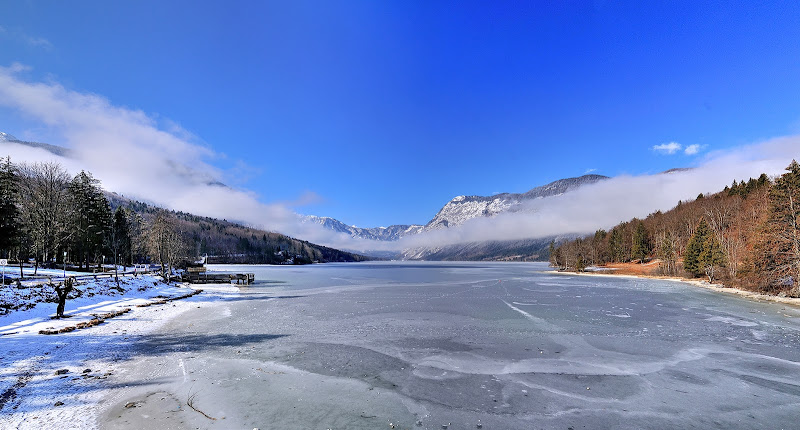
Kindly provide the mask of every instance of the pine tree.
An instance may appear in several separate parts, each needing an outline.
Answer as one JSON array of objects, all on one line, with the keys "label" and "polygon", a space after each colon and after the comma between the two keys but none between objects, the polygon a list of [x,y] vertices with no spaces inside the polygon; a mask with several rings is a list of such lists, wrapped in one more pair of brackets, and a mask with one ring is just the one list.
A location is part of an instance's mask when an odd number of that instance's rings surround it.
[{"label": "pine tree", "polygon": [[759,177],[757,181],[759,186],[761,186],[766,185],[770,183],[770,180],[768,176],[764,173],[762,173]]},{"label": "pine tree", "polygon": [[109,246],[114,255],[115,263],[125,265],[130,261],[131,249],[131,242],[130,231],[126,212],[122,207],[118,207],[114,214],[114,220],[109,237]]},{"label": "pine tree", "polygon": [[728,190],[728,195],[731,196],[739,194],[739,186],[738,181],[734,180],[730,188],[726,187],[727,192]]},{"label": "pine tree", "polygon": [[594,265],[606,263],[608,259],[608,248],[606,239],[608,234],[604,229],[600,229],[596,231],[591,243],[591,259],[590,263]]},{"label": "pine tree", "polygon": [[129,233],[131,240],[131,259],[130,263],[133,264],[144,261],[146,259],[147,251],[147,238],[145,221],[141,215],[133,210],[127,210],[127,222]]},{"label": "pine tree", "polygon": [[575,269],[577,272],[581,272],[585,271],[587,265],[584,257],[582,254],[578,254],[576,258]]},{"label": "pine tree", "polygon": [[74,204],[75,211],[74,224],[76,232],[73,243],[74,251],[78,253],[80,263],[88,265],[90,257],[96,261],[98,254],[104,252],[104,246],[110,233],[112,225],[112,218],[108,202],[103,194],[98,181],[89,173],[82,171],[74,177],[69,186],[69,190]]},{"label": "pine tree", "polygon": [[622,223],[612,229],[609,235],[609,245],[612,261],[623,262],[627,260],[627,250],[625,246],[625,241],[623,231],[625,229],[626,223]]},{"label": "pine tree", "polygon": [[758,182],[754,179],[751,177],[746,184],[744,192],[744,197],[745,197],[754,191],[758,186]]},{"label": "pine tree", "polygon": [[97,193],[95,196],[94,207],[93,211],[97,221],[96,229],[96,233],[99,237],[98,242],[94,251],[96,253],[110,251],[109,245],[111,232],[113,228],[114,218],[108,200],[105,196],[100,188],[98,186]]},{"label": "pine tree", "polygon": [[710,236],[713,236],[713,233],[704,219],[701,220],[690,239],[687,245],[683,260],[684,270],[695,276],[701,276],[705,271],[700,259],[700,255],[703,251],[704,245]]},{"label": "pine tree", "polygon": [[651,240],[650,242],[649,234],[642,221],[639,221],[633,236],[632,245],[632,258],[640,260],[643,263],[645,259],[649,256],[652,250]]},{"label": "pine tree", "polygon": [[19,195],[18,179],[15,167],[10,161],[10,157],[7,157],[0,165],[0,257],[7,257],[10,249],[18,244],[21,234],[19,211],[17,204]]}]

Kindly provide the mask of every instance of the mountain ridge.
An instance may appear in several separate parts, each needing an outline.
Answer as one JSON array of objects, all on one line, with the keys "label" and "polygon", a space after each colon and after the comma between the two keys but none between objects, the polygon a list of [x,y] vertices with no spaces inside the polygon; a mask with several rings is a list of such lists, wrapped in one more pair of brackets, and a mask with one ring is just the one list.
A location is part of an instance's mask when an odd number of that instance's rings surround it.
[{"label": "mountain ridge", "polygon": [[24,141],[4,132],[0,132],[0,143],[9,143],[18,144],[35,148],[43,149],[56,155],[64,157],[69,157],[72,151],[68,148],[61,147],[56,145],[38,142]]},{"label": "mountain ridge", "polygon": [[[598,182],[610,178],[602,175],[589,174],[581,176],[560,179],[541,186],[535,187],[523,193],[500,193],[489,196],[467,195],[456,196],[445,204],[426,225],[410,224],[402,224],[385,227],[374,227],[370,228],[348,225],[334,218],[311,215],[306,215],[302,217],[303,222],[316,223],[330,230],[347,234],[354,238],[383,241],[396,241],[402,238],[430,231],[448,228],[460,225],[473,218],[494,216],[503,212],[523,210],[523,204],[531,200],[562,194],[578,187]],[[422,252],[427,255],[432,253]],[[402,255],[414,255],[408,253]]]},{"label": "mountain ridge", "polygon": [[559,195],[576,188],[610,178],[606,176],[589,174],[575,177],[560,179],[541,186],[536,187],[524,193],[501,193],[490,196],[458,196],[452,199],[440,209],[431,221],[426,224],[423,231],[436,230],[460,225],[471,219],[479,217],[491,217],[507,211],[517,211],[522,209],[523,203],[534,199]]},{"label": "mountain ridge", "polygon": [[352,237],[370,240],[387,241],[396,241],[406,236],[418,233],[425,226],[419,225],[392,225],[388,227],[382,227],[364,228],[345,224],[340,221],[330,217],[323,217],[311,215],[306,215],[301,217],[301,221],[305,223],[313,223],[318,224],[330,230],[350,235]]},{"label": "mountain ridge", "polygon": [[213,263],[258,264],[303,264],[315,262],[349,262],[368,261],[374,259],[355,253],[333,248],[263,229],[247,226],[241,223],[178,211],[167,210],[154,205],[128,198],[120,194],[103,190],[112,210],[121,206],[145,219],[151,219],[158,211],[164,211],[179,224],[180,233],[185,243],[199,255],[207,254]]}]

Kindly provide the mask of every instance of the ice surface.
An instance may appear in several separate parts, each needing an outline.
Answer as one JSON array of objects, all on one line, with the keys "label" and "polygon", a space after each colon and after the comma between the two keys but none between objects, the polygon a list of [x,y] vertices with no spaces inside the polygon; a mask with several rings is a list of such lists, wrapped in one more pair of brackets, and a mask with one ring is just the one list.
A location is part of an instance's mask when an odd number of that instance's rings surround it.
[{"label": "ice surface", "polygon": [[[261,282],[211,309],[193,310],[165,329],[174,352],[147,343],[138,345],[139,356],[154,356],[166,368],[183,359],[191,379],[167,379],[132,360],[126,382],[148,384],[130,389],[105,411],[103,426],[135,428],[141,420],[119,421],[132,413],[121,408],[127,402],[159,390],[184,398],[197,391],[198,407],[217,421],[183,410],[167,420],[207,428],[246,427],[273,428],[380,428],[392,424],[399,428],[475,428],[478,421],[486,428],[714,428],[793,427],[800,386],[792,378],[799,369],[797,310],[720,295],[686,284],[642,279],[566,277],[545,273],[544,265],[516,264],[373,263],[301,267],[244,267],[227,269],[255,271]],[[185,352],[177,347],[186,343],[195,345]]]},{"label": "ice surface", "polygon": [[264,428],[301,429],[450,428],[518,429],[616,428],[629,429],[696,428],[795,428],[800,387],[796,379],[800,366],[798,310],[782,304],[754,302],[675,282],[624,278],[571,277],[547,273],[545,265],[484,263],[361,263],[286,267],[258,266],[220,267],[225,270],[256,272],[256,285],[219,293],[214,301],[197,296],[196,303],[152,332],[131,339],[131,347],[117,351],[113,374],[102,382],[103,399],[96,423],[100,428]]}]

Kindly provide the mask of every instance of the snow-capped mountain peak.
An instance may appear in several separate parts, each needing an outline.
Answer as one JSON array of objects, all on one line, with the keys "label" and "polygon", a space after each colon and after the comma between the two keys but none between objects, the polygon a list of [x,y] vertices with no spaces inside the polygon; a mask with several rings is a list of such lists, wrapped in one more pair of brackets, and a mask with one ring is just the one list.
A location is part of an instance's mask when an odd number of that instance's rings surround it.
[{"label": "snow-capped mountain peak", "polygon": [[580,177],[561,179],[539,187],[534,188],[524,193],[503,193],[490,196],[457,196],[447,203],[425,227],[423,231],[435,230],[457,226],[471,219],[481,217],[491,217],[503,212],[518,210],[525,201],[562,194],[573,189],[608,178],[601,175],[585,175]]},{"label": "snow-capped mountain peak", "polygon": [[388,227],[362,228],[355,226],[347,225],[335,219],[328,217],[321,217],[311,215],[302,217],[302,222],[313,223],[319,224],[328,229],[347,234],[353,237],[372,240],[391,241],[397,240],[405,236],[418,233],[424,227],[420,225],[393,225]]},{"label": "snow-capped mountain peak", "polygon": [[331,230],[347,234],[353,237],[373,240],[394,241],[406,236],[417,234],[426,231],[443,229],[460,225],[470,219],[481,217],[491,217],[503,212],[521,210],[523,202],[531,200],[561,194],[584,185],[595,183],[608,177],[599,175],[585,175],[580,177],[561,179],[539,187],[534,188],[524,193],[502,193],[491,196],[459,195],[450,200],[425,226],[417,225],[395,225],[387,227],[365,228],[347,225],[333,218],[313,216],[305,216],[302,222],[311,222],[319,224]]}]

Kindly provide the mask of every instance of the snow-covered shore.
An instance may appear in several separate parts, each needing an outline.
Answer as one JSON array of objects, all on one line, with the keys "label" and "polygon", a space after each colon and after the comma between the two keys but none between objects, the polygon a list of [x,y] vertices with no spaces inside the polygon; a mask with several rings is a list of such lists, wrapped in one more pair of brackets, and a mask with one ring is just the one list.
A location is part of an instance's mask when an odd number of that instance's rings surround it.
[{"label": "snow-covered shore", "polygon": [[[113,279],[103,279],[80,286],[85,291],[114,292],[114,295],[98,293],[67,301],[66,313],[70,317],[58,320],[51,319],[56,307],[56,303],[39,303],[32,309],[13,312],[0,318],[0,428],[33,429],[95,428],[97,415],[103,398],[114,388],[106,379],[116,372],[118,362],[126,358],[131,345],[139,338],[157,329],[190,308],[207,306],[224,294],[237,291],[237,287],[230,285],[203,285],[204,293],[179,300],[169,300],[193,293],[195,289],[185,284],[168,285],[151,276],[125,277],[123,287],[127,291],[120,296]],[[103,322],[86,328],[52,335],[39,334],[41,332],[56,332],[67,327],[81,327],[98,318]]]}]

